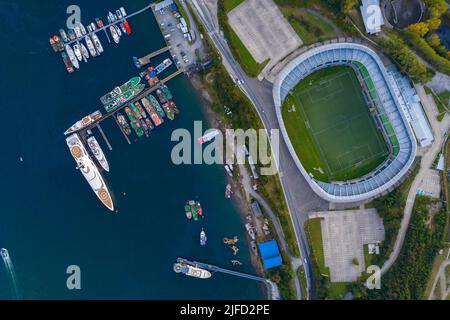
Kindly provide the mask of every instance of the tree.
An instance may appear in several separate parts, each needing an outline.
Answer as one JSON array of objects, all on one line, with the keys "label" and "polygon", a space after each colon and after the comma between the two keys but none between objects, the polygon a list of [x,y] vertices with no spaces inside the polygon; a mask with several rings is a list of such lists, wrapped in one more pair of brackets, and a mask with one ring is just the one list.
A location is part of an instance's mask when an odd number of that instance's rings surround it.
[{"label": "tree", "polygon": [[352,262],[355,266],[359,266],[360,264],[358,259],[354,258],[353,260],[352,258]]},{"label": "tree", "polygon": [[412,24],[408,26],[408,30],[412,32],[413,32],[421,37],[422,37],[426,34],[427,34],[430,29],[428,23],[424,22],[417,22],[419,23]]},{"label": "tree", "polygon": [[428,29],[430,30],[434,30],[438,29],[441,23],[441,21],[440,19],[436,17],[433,17],[429,19],[424,23],[428,24]]},{"label": "tree", "polygon": [[359,0],[344,0],[342,3],[342,9],[343,13],[348,14],[358,3],[359,5]]},{"label": "tree", "polygon": [[426,39],[430,46],[435,47],[439,46],[441,42],[439,36],[435,33],[430,33],[432,34],[428,35]]}]

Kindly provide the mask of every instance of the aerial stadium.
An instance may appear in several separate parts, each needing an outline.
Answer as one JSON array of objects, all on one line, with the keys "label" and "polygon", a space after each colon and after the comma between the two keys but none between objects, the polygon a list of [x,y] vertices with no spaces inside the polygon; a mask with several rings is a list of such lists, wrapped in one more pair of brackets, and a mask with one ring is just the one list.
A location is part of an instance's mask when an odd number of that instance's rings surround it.
[{"label": "aerial stadium", "polygon": [[354,43],[332,43],[316,47],[300,55],[283,68],[274,82],[273,96],[278,120],[283,137],[298,168],[313,190],[324,199],[334,203],[352,203],[372,199],[388,191],[397,185],[407,173],[414,161],[417,147],[415,138],[397,97],[398,91],[395,82],[390,81],[384,65],[378,55],[371,49],[363,45]]}]

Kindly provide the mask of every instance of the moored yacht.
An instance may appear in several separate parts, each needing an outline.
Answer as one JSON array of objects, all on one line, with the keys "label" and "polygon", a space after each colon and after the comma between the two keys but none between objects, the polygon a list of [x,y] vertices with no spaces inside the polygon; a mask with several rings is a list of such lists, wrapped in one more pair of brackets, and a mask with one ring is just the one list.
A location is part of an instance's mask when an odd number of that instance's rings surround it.
[{"label": "moored yacht", "polygon": [[97,140],[94,136],[90,136],[87,140],[89,146],[93,154],[105,171],[109,172],[109,164],[104,153],[99,144]]}]

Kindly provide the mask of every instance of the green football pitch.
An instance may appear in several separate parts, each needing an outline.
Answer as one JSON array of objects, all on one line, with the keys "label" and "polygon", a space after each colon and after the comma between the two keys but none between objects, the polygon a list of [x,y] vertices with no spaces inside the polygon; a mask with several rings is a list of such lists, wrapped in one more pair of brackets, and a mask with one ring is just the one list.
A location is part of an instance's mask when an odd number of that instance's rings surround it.
[{"label": "green football pitch", "polygon": [[303,79],[289,94],[282,107],[282,115],[290,139],[298,156],[304,167],[314,178],[324,181],[343,181],[357,178],[370,172],[382,163],[387,157],[389,153],[388,148],[382,134],[377,127],[364,98],[363,93],[355,73],[349,66],[337,66],[320,70]]}]

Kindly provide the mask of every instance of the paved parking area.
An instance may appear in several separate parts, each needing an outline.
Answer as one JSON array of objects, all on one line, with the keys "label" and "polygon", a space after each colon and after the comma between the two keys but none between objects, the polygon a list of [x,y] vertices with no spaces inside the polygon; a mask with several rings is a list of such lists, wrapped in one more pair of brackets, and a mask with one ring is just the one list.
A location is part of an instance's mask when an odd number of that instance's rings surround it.
[{"label": "paved parking area", "polygon": [[425,174],[423,179],[421,180],[417,193],[421,195],[426,195],[435,198],[439,198],[441,189],[440,178],[438,171],[432,169],[428,169]]},{"label": "paved parking area", "polygon": [[194,41],[190,43],[183,33],[182,30],[177,27],[179,21],[172,13],[168,7],[163,9],[163,13],[158,11],[154,13],[161,30],[162,34],[165,39],[167,44],[171,47],[171,53],[174,63],[176,63],[178,68],[186,68],[196,62],[197,58],[196,50],[201,50],[202,44],[197,34],[193,34]]},{"label": "paved parking area", "polygon": [[[320,217],[324,219],[321,222],[322,235],[325,264],[330,270],[330,278],[331,282],[355,282],[366,269],[364,258],[364,245],[371,243],[378,243],[384,240],[384,227],[381,219],[378,215],[376,209],[364,209],[362,210],[334,211],[315,213],[310,215],[310,217]],[[354,258],[358,260],[359,266],[353,263]]]},{"label": "paved parking area", "polygon": [[247,0],[228,13],[228,20],[230,25],[252,55],[256,62],[261,63],[269,59],[274,63],[302,45],[301,40],[272,0]]}]

